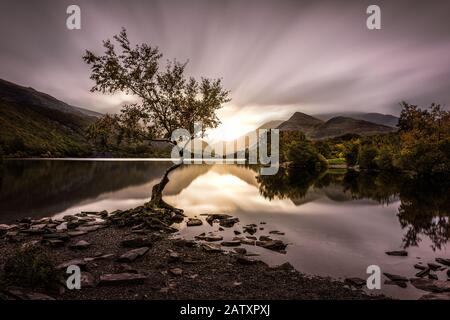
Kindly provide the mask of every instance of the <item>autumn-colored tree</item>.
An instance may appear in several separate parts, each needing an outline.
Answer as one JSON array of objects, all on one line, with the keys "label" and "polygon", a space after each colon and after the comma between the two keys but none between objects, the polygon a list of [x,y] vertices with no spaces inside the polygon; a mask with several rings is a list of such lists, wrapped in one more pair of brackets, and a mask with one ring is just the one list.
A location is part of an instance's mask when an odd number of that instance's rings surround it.
[{"label": "autumn-colored tree", "polygon": [[[109,94],[121,92],[135,96],[140,102],[122,107],[121,114],[112,116],[108,115],[98,121],[90,128],[91,138],[96,139],[97,133],[101,142],[105,143],[108,139],[108,134],[114,135],[118,143],[125,139],[135,141],[164,141],[178,147],[182,156],[182,147],[177,146],[178,141],[172,140],[171,135],[175,129],[186,129],[194,135],[194,123],[202,122],[203,130],[216,127],[220,122],[216,113],[229,100],[229,91],[223,89],[220,79],[201,78],[199,81],[192,77],[186,78],[185,73],[186,63],[181,63],[176,60],[167,62],[165,66],[161,66],[162,55],[158,48],[144,43],[132,46],[128,38],[127,31],[123,28],[119,34],[114,36],[114,41],[106,40],[103,44],[105,51],[101,56],[87,50],[83,57],[84,61],[91,67],[91,78],[95,83],[91,90]],[[156,206],[171,207],[162,200],[162,191],[167,183],[169,173],[183,163],[168,168],[160,183],[153,188],[151,203]]]},{"label": "autumn-colored tree", "polygon": [[398,124],[401,144],[400,157],[403,168],[416,171],[420,174],[430,174],[442,172],[450,173],[450,112],[442,109],[440,105],[432,104],[430,108],[426,109],[422,109],[417,106],[402,102],[403,107]]}]

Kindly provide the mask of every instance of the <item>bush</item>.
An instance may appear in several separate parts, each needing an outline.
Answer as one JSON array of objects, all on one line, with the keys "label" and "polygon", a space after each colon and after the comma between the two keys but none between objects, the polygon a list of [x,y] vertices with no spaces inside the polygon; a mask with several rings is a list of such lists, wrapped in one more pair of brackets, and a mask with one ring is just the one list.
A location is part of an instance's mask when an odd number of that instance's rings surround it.
[{"label": "bush", "polygon": [[293,167],[305,170],[309,172],[319,172],[324,170],[327,168],[328,164],[327,160],[323,156],[316,152],[314,148],[309,144],[305,142],[293,142],[289,147],[287,151],[287,160],[291,163],[291,167]]},{"label": "bush", "polygon": [[5,263],[2,278],[2,282],[6,285],[10,285],[31,288],[52,288],[57,282],[57,273],[56,273],[54,261],[48,252],[43,248],[39,246],[27,246],[19,249],[9,257],[7,259]]},{"label": "bush", "polygon": [[345,158],[348,166],[352,167],[356,165],[358,160],[359,150],[359,146],[355,144],[354,144],[346,151],[345,156]]},{"label": "bush", "polygon": [[370,170],[374,170],[378,169],[377,163],[376,163],[375,159],[378,155],[378,152],[376,148],[372,146],[362,146],[359,152],[358,161],[359,165],[361,169]]},{"label": "bush", "polygon": [[393,153],[386,149],[381,149],[380,153],[376,159],[376,163],[379,169],[382,170],[390,171],[394,170],[394,164]]}]

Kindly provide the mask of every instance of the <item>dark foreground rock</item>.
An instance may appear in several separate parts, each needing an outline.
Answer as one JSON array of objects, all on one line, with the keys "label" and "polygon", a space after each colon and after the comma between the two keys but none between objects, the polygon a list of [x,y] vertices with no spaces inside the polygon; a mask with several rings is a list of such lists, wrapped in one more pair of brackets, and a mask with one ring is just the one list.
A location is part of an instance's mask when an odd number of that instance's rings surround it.
[{"label": "dark foreground rock", "polygon": [[429,279],[415,278],[410,280],[412,285],[419,289],[426,291],[433,292],[437,293],[450,292],[450,281],[445,281],[441,280]]},{"label": "dark foreground rock", "polygon": [[[253,257],[242,247],[232,247],[229,251],[223,250],[218,242],[200,242],[178,238],[171,238],[172,228],[167,220],[156,222],[154,216],[147,217],[134,211],[130,211],[114,220],[114,215],[108,215],[110,224],[83,234],[82,240],[91,243],[82,250],[74,250],[70,248],[81,240],[64,238],[68,244],[60,247],[45,246],[54,257],[58,273],[63,281],[67,278],[66,270],[69,265],[78,265],[82,271],[82,287],[79,291],[66,289],[56,293],[35,290],[39,294],[26,293],[21,296],[25,299],[53,298],[58,299],[380,299],[384,296],[371,296],[360,290],[351,289],[342,282],[319,277],[305,275],[297,271],[287,264],[277,267],[271,267]],[[42,234],[30,232],[15,242],[10,242],[4,233],[0,238],[0,269],[4,266],[6,259],[25,244],[41,245]],[[19,299],[18,292],[28,292],[23,289],[16,289],[16,298],[10,294],[4,294],[9,299]],[[68,217],[64,220],[78,224],[80,219]],[[285,245],[279,242],[270,245],[279,250]],[[47,230],[50,222],[46,222],[46,227],[39,226],[40,230]],[[88,221],[81,225],[87,228],[93,221]],[[55,235],[45,240],[60,240]],[[152,245],[135,248],[133,247],[151,243]],[[133,223],[126,221],[125,216],[133,220]],[[221,221],[231,217],[219,217]],[[53,229],[44,234],[55,233]],[[10,230],[3,225],[2,229]]]}]

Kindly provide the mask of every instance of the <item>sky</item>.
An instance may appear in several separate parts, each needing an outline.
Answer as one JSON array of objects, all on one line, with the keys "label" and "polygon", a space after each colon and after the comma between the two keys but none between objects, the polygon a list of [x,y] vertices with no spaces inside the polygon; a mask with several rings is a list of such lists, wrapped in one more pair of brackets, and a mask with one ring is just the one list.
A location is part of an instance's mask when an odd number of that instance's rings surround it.
[{"label": "sky", "polygon": [[[217,0],[173,0],[151,1],[130,0],[52,1],[0,0],[0,78],[37,89],[73,105],[105,113],[117,112],[123,104],[136,99],[125,94],[107,95],[89,92],[93,84],[89,78],[90,70],[81,58],[86,48],[100,54],[103,40],[111,37],[125,27],[133,44],[145,42],[159,47],[165,58],[188,61],[187,75],[197,77],[222,78],[225,88],[231,91],[231,100],[218,113],[223,125],[211,132],[211,139],[232,139],[270,120],[287,119],[295,110],[311,114],[335,113],[353,111],[399,114],[401,100],[421,105],[427,105],[433,102],[450,105],[450,1],[359,1]],[[81,7],[81,30],[67,30],[66,25],[66,9],[71,3]],[[376,3],[381,9],[381,30],[370,30],[366,27],[367,7]]]}]

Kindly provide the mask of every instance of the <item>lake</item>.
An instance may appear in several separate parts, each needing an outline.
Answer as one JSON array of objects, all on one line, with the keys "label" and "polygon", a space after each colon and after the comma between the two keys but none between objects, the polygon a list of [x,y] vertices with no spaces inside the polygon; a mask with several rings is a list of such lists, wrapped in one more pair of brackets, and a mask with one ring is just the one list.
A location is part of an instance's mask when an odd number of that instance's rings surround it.
[{"label": "lake", "polygon": [[[318,176],[311,177],[300,172],[289,172],[282,170],[275,176],[259,176],[257,169],[240,165],[186,165],[174,171],[165,190],[165,201],[184,210],[187,217],[198,217],[204,220],[206,213],[225,213],[240,218],[240,224],[220,232],[218,224],[193,227],[180,224],[178,234],[190,239],[201,233],[213,231],[224,236],[225,241],[235,237],[234,230],[241,231],[243,225],[254,223],[260,228],[254,236],[267,235],[275,229],[285,234],[270,236],[288,243],[286,255],[253,246],[245,246],[248,251],[259,254],[261,259],[271,265],[289,262],[298,270],[307,274],[337,278],[354,277],[367,278],[366,269],[369,265],[377,265],[385,272],[411,277],[419,271],[412,266],[417,263],[433,262],[436,257],[450,257],[447,247],[450,231],[450,201],[448,183],[415,182],[398,175],[377,175],[331,170]],[[171,162],[131,160],[81,160],[9,160],[0,165],[0,223],[13,223],[17,218],[30,217],[61,216],[87,211],[127,209],[141,205],[150,199],[152,186],[158,181]],[[383,276],[381,293],[400,298],[418,298],[425,293],[409,285],[406,289],[393,285],[385,285]],[[387,256],[385,252],[404,248],[409,252],[407,257]],[[437,272],[439,279],[446,280],[445,272]]]}]

